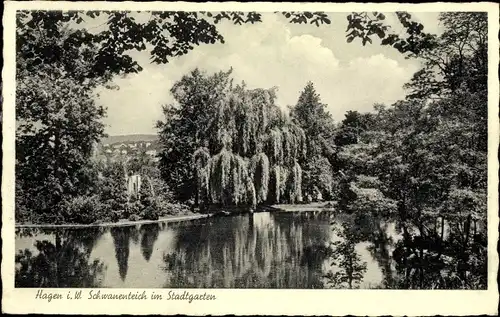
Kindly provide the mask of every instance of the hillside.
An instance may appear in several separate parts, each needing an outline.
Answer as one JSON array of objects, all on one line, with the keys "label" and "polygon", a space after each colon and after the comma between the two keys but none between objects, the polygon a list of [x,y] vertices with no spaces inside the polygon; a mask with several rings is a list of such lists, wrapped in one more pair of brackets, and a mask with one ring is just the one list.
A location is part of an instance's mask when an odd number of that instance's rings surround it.
[{"label": "hillside", "polygon": [[103,138],[101,142],[104,145],[108,144],[121,143],[119,142],[126,143],[130,142],[149,141],[154,141],[158,140],[158,136],[154,134],[132,134],[130,135],[124,135],[108,136],[107,138]]}]

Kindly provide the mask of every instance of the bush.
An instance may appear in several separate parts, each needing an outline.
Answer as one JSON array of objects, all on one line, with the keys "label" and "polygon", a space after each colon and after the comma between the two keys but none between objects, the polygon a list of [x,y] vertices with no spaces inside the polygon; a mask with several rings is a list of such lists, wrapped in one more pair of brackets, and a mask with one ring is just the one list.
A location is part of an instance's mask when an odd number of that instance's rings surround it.
[{"label": "bush", "polygon": [[50,219],[48,222],[47,219],[39,219],[42,218],[40,214],[34,211],[29,209],[24,205],[16,202],[15,211],[15,219],[16,223],[21,223],[28,224],[35,223],[33,224],[47,222],[47,223],[51,222],[56,223],[59,221],[53,221],[56,219]]},{"label": "bush", "polygon": [[34,188],[30,188],[28,189],[22,188],[18,181],[16,182],[15,195],[15,216],[16,222],[20,223],[43,224],[60,224],[66,222],[59,210],[59,206],[52,205],[51,201],[52,197],[48,197],[47,193]]},{"label": "bush", "polygon": [[110,211],[111,217],[111,221],[113,222],[117,222],[121,219],[127,218],[128,216],[128,215],[124,209],[119,209],[121,210],[112,210]]},{"label": "bush", "polygon": [[130,221],[137,221],[141,220],[140,216],[136,214],[131,214],[128,219]]},{"label": "bush", "polygon": [[142,212],[143,212],[144,207],[140,201],[133,201],[135,202],[130,202],[126,203],[125,207],[125,211],[123,216],[120,218],[126,218],[130,219],[133,215],[140,217]]},{"label": "bush", "polygon": [[158,204],[157,199],[154,198],[149,196],[148,196],[141,198],[141,202],[144,207],[150,207],[148,206],[156,207]]},{"label": "bush", "polygon": [[66,223],[71,223],[90,224],[99,220],[104,221],[111,221],[112,215],[109,209],[105,208],[106,206],[101,203],[96,195],[92,196],[80,196],[65,198],[59,206],[59,210],[63,220]]},{"label": "bush", "polygon": [[127,218],[132,221],[135,221],[143,219],[148,220],[158,220],[160,215],[158,203],[155,199],[148,199],[147,200],[130,202],[126,204],[126,213],[128,216]]},{"label": "bush", "polygon": [[152,206],[147,206],[149,207],[144,208],[140,215],[141,220],[142,219],[151,220],[158,220],[159,218],[159,213],[157,209]]},{"label": "bush", "polygon": [[159,206],[159,210],[160,216],[173,215],[184,215],[190,213],[190,210],[188,206],[182,204],[164,203]]}]

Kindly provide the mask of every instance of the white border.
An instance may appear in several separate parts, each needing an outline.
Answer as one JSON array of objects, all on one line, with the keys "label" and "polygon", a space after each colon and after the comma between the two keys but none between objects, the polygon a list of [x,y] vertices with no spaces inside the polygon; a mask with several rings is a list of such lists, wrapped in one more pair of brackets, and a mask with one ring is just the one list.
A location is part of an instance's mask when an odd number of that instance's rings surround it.
[{"label": "white border", "polygon": [[[496,280],[498,265],[498,255],[496,249],[498,238],[498,165],[499,123],[498,119],[499,91],[498,71],[499,59],[499,46],[497,37],[499,26],[499,9],[496,3],[487,3],[371,4],[349,3],[340,4],[302,3],[222,3],[150,2],[146,3],[130,2],[63,2],[56,1],[44,2],[20,2],[6,1],[3,20],[4,30],[4,68],[2,73],[4,105],[3,110],[3,136],[2,225],[2,278],[3,284],[2,311],[7,313],[116,314],[157,314],[220,315],[224,314],[309,315],[460,315],[496,314],[498,305],[498,292]],[[336,12],[369,11],[389,12],[394,11],[427,12],[452,11],[489,11],[489,91],[488,192],[488,269],[488,291],[438,291],[368,290],[249,290],[211,289],[206,291],[217,296],[218,300],[189,303],[185,301],[91,301],[84,299],[77,301],[56,301],[48,302],[34,299],[36,289],[14,289],[14,226],[15,104],[15,11],[20,9],[67,10],[120,10],[143,11],[147,10],[226,11],[298,11],[302,10]],[[106,292],[119,293],[120,289],[105,289]],[[68,289],[56,289],[58,293],[65,294]],[[165,296],[168,291],[154,289],[156,293],[162,292]]]}]

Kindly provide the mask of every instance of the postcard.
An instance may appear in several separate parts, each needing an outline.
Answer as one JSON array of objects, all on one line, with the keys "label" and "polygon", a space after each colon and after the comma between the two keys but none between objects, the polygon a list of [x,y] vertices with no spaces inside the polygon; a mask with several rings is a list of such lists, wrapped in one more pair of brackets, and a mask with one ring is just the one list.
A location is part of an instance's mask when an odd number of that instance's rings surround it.
[{"label": "postcard", "polygon": [[2,75],[2,252],[3,312],[23,314],[308,315],[401,315],[416,316],[496,314],[498,305],[497,271],[499,102],[498,57],[499,8],[493,3],[364,4],[360,3],[247,3],[7,1],[4,13],[4,65]]}]

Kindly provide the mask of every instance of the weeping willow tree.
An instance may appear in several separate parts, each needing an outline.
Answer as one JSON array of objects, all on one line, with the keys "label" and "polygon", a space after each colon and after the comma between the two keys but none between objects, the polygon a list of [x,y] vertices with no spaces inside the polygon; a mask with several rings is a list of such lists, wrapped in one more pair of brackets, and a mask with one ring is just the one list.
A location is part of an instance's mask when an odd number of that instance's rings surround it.
[{"label": "weeping willow tree", "polygon": [[256,199],[257,203],[261,203],[267,200],[269,184],[269,160],[265,153],[262,152],[257,154],[252,158],[250,168],[250,173],[252,177],[256,193]]},{"label": "weeping willow tree", "polygon": [[254,206],[267,202],[277,203],[282,202],[298,202],[302,200],[302,170],[296,160],[305,157],[305,135],[302,129],[293,124],[280,110],[274,103],[275,97],[275,89],[266,90],[262,89],[248,90],[243,86],[236,86],[232,94],[221,103],[214,119],[216,148],[221,148],[220,152],[209,157],[210,153],[205,149],[196,151],[195,156],[199,163],[195,165],[198,178],[198,186],[205,186],[199,196],[205,199],[201,204],[209,203],[225,205],[237,205],[242,204]]},{"label": "weeping willow tree", "polygon": [[208,164],[210,159],[210,155],[209,150],[205,147],[201,147],[194,152],[193,157],[194,164],[195,168],[196,182],[195,202],[197,205],[203,202],[206,202],[209,194],[209,174],[210,170]]},{"label": "weeping willow tree", "polygon": [[209,185],[210,197],[212,203],[223,205],[236,205],[245,204],[256,205],[256,194],[254,185],[248,172],[248,161],[241,157],[223,148],[221,152],[211,158],[210,163]]},{"label": "weeping willow tree", "polygon": [[288,193],[289,191],[289,199],[291,203],[299,202],[302,201],[302,170],[300,166],[296,161],[292,169],[291,176],[289,184],[290,187]]},{"label": "weeping willow tree", "polygon": [[[192,171],[183,173],[192,176],[193,199],[196,205],[205,206],[209,204],[226,205],[255,205],[263,203],[297,202],[302,200],[302,171],[298,163],[306,157],[306,138],[303,130],[292,122],[275,103],[276,95],[276,88],[266,89],[250,89],[244,84],[233,86],[229,72],[215,74],[210,76],[195,70],[191,75],[197,79],[183,78],[182,82],[176,84],[176,90],[202,94],[188,100],[197,100],[196,103],[186,101],[185,94],[174,95],[178,103],[177,107],[169,107],[165,122],[161,126],[165,135],[174,136],[176,131],[170,131],[174,127],[182,133],[190,131],[187,126],[183,127],[180,123],[187,122],[192,126],[196,126],[195,135],[181,142],[169,142],[164,144],[165,154],[189,150],[185,145],[190,145],[192,161],[183,167]],[[225,83],[223,88],[211,89],[202,86],[214,87],[213,81]],[[226,76],[226,80],[221,80],[221,76]],[[196,116],[192,113],[204,113]],[[176,146],[180,149],[170,149]],[[198,106],[200,111],[193,108]]]}]

